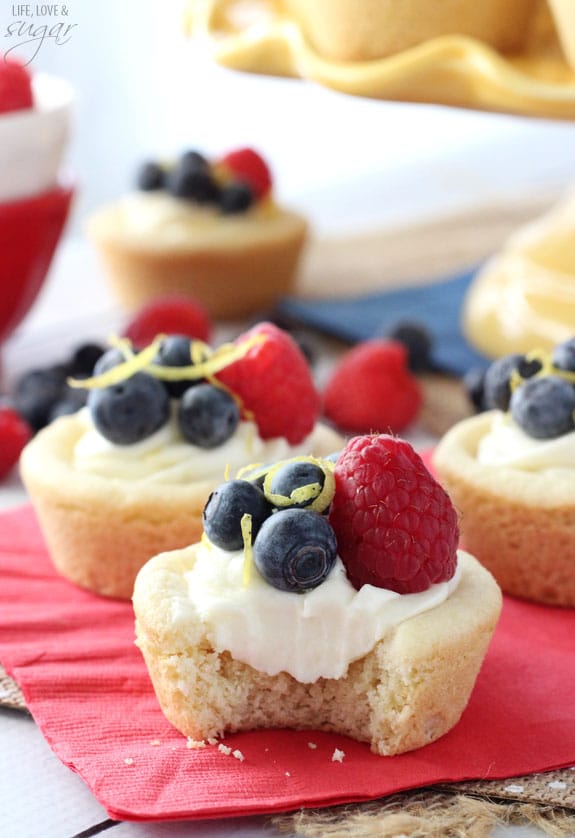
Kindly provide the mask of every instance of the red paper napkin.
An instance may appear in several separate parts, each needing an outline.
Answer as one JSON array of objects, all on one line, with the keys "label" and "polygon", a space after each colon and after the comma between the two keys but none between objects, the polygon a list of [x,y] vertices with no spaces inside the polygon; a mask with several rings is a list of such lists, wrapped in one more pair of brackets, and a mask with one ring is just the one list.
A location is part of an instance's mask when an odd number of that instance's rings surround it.
[{"label": "red paper napkin", "polygon": [[[186,739],[172,728],[159,710],[142,658],[133,643],[133,615],[130,603],[107,600],[83,591],[56,575],[48,558],[31,508],[0,515],[0,660],[22,688],[28,707],[57,756],[81,776],[114,819],[168,819],[256,814],[370,799],[406,789],[446,781],[509,777],[571,765],[575,759],[575,610],[544,607],[507,598],[499,625],[469,705],[457,727],[436,743],[404,755],[388,758],[373,755],[367,746],[341,736],[315,732],[263,731],[229,736],[224,744],[241,752],[243,761],[212,746],[199,750],[186,748]],[[345,754],[341,762],[331,760],[336,748]]]}]

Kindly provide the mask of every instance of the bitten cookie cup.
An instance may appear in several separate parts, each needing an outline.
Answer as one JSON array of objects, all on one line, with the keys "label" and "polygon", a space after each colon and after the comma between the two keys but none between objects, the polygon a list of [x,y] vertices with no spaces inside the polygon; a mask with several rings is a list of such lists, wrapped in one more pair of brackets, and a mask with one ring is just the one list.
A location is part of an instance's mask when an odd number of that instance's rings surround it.
[{"label": "bitten cookie cup", "polygon": [[[52,560],[58,572],[79,586],[106,596],[127,599],[131,597],[137,571],[153,556],[159,552],[178,548],[196,541],[201,537],[203,508],[210,493],[224,476],[182,484],[158,483],[105,477],[80,471],[74,466],[74,448],[86,427],[79,414],[58,418],[36,435],[23,451],[20,463],[22,478],[31,498]],[[325,426],[318,425],[308,442],[322,454],[329,454],[341,444],[341,439]]]},{"label": "bitten cookie cup", "polygon": [[301,683],[289,674],[267,675],[213,647],[205,624],[192,608],[190,619],[182,619],[178,606],[188,602],[186,575],[195,564],[198,545],[159,555],[146,564],[137,577],[133,600],[136,617],[137,644],[144,656],[159,703],[168,720],[185,735],[200,740],[242,730],[275,727],[332,731],[369,743],[373,752],[387,756],[415,749],[438,739],[457,723],[467,703],[501,609],[501,593],[491,575],[470,555],[460,553],[461,579],[456,589],[443,604],[402,622],[377,643],[369,653],[349,666],[346,676],[338,679],[320,678],[312,683]]},{"label": "bitten cookie cup", "polygon": [[87,228],[89,238],[94,242],[105,269],[106,275],[117,298],[126,309],[135,310],[159,296],[177,294],[194,296],[200,299],[213,318],[236,318],[248,316],[269,308],[280,297],[289,293],[295,284],[299,263],[308,234],[307,221],[298,214],[278,208],[272,213],[246,213],[239,216],[217,218],[211,226],[200,222],[194,231],[193,214],[188,221],[192,226],[189,235],[181,230],[176,238],[161,232],[145,234],[131,232],[127,209],[119,202],[101,210],[92,217]]},{"label": "bitten cookie cup", "polygon": [[481,4],[470,0],[442,0],[436,3],[425,0],[286,0],[287,9],[301,24],[305,33],[317,50],[327,58],[344,61],[362,61],[383,58],[413,47],[429,39],[456,34],[474,37],[504,51],[520,49],[523,44],[535,4],[534,0],[506,0],[505,4],[496,0],[485,0]]},{"label": "bitten cookie cup", "polygon": [[462,542],[494,576],[504,591],[512,595],[553,605],[575,606],[575,491],[572,473],[567,469],[550,469],[539,472],[499,466],[481,464],[476,457],[479,442],[491,426],[493,415],[491,411],[467,419],[455,425],[442,439],[435,450],[433,462],[438,475],[451,497],[460,515]]}]

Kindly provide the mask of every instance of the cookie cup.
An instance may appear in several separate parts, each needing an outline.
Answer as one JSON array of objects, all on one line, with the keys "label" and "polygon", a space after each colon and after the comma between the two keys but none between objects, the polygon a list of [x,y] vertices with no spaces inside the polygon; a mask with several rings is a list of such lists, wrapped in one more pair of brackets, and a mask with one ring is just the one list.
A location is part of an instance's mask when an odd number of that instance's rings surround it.
[{"label": "cookie cup", "polygon": [[430,39],[453,34],[465,35],[476,38],[503,51],[519,50],[523,44],[532,12],[535,6],[534,0],[485,0],[481,4],[470,0],[442,0],[436,3],[425,0],[285,0],[287,9],[301,25],[306,35],[319,53],[328,58],[343,61],[364,61],[386,57],[410,48]]},{"label": "cookie cup", "polygon": [[269,309],[280,297],[289,293],[295,284],[299,262],[307,236],[307,222],[299,214],[278,208],[269,216],[263,213],[254,217],[248,213],[219,219],[206,229],[191,227],[175,236],[151,230],[145,235],[126,226],[123,205],[119,203],[102,209],[91,218],[86,231],[96,248],[113,292],[122,306],[129,310],[136,310],[158,296],[169,295],[185,295],[198,298],[213,318],[233,319],[245,317]]},{"label": "cookie cup", "polygon": [[[175,484],[105,477],[77,470],[74,464],[74,447],[86,428],[79,414],[59,418],[37,434],[21,453],[20,467],[22,478],[34,506],[51,558],[58,572],[79,586],[106,596],[127,599],[131,598],[137,571],[153,556],[159,552],[178,548],[196,541],[201,537],[203,509],[210,492],[224,480],[224,475],[187,483]],[[341,438],[326,426],[318,425],[309,440],[310,452],[326,455],[341,447]]]},{"label": "cookie cup", "polygon": [[486,412],[459,422],[442,438],[434,453],[433,464],[439,478],[449,493],[459,513],[463,543],[494,576],[503,590],[512,595],[549,604],[575,606],[575,490],[572,471],[565,469],[550,469],[539,472],[482,464],[476,459],[479,442],[491,427],[494,412]]},{"label": "cookie cup", "polygon": [[136,617],[137,643],[144,657],[159,703],[166,717],[183,734],[199,741],[229,732],[272,727],[325,730],[339,733],[369,743],[374,753],[391,755],[421,747],[442,736],[457,723],[467,703],[500,612],[502,595],[491,575],[469,554],[460,554],[462,574],[458,587],[442,605],[402,622],[375,645],[367,655],[351,663],[345,676],[338,679],[320,678],[312,683],[301,683],[285,672],[270,676],[212,647],[207,627],[190,607],[190,619],[178,617],[184,610],[188,613],[186,573],[194,566],[198,545],[158,556],[146,564],[137,577],[133,600]]}]

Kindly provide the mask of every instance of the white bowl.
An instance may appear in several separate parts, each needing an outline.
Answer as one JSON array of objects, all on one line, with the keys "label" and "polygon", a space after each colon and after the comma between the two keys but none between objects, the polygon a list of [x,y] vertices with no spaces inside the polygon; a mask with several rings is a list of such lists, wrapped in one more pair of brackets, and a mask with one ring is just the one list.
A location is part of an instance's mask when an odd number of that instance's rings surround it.
[{"label": "white bowl", "polygon": [[39,74],[33,78],[34,108],[0,115],[0,202],[7,202],[39,194],[53,187],[56,183],[70,135],[73,98],[73,87],[61,78]]}]

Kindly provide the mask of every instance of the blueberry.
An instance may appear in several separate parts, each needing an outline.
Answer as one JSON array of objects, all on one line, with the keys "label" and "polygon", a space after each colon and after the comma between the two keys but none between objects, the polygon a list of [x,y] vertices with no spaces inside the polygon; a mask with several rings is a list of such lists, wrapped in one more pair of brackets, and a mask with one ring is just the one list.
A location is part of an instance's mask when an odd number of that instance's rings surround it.
[{"label": "blueberry", "polygon": [[199,167],[195,167],[180,163],[170,172],[167,178],[167,190],[176,197],[192,200],[200,204],[213,203],[218,200],[219,192],[219,187],[208,170]]},{"label": "blueberry", "polygon": [[13,398],[14,406],[18,413],[24,418],[34,431],[39,430],[48,424],[51,411],[56,403],[61,399],[66,390],[67,367],[63,365],[55,365],[50,367],[32,370],[26,373],[16,381]]},{"label": "blueberry", "polygon": [[574,413],[575,409],[575,389],[569,382],[557,376],[551,375],[527,380],[515,390],[511,398],[510,406],[512,417],[528,435],[537,439],[548,439],[558,437],[575,429]]},{"label": "blueberry", "polygon": [[478,413],[486,409],[485,404],[485,380],[486,370],[479,368],[472,368],[467,371],[462,380],[464,390],[470,403]]},{"label": "blueberry", "polygon": [[508,410],[511,397],[511,389],[510,382],[513,371],[516,371],[523,356],[519,354],[511,354],[498,359],[489,366],[485,374],[484,383],[484,401],[487,408],[491,409],[495,408],[504,411]]},{"label": "blueberry", "polygon": [[85,406],[88,394],[87,390],[80,388],[74,388],[66,387],[61,399],[54,404],[49,415],[49,422],[61,416],[75,413]]},{"label": "blueberry", "polygon": [[262,491],[256,486],[246,480],[232,480],[221,485],[211,493],[205,506],[203,514],[203,524],[205,533],[213,544],[227,551],[233,551],[241,549],[244,543],[241,527],[241,521],[244,514],[249,514],[252,518],[252,543],[256,537],[260,528],[272,511],[272,507],[268,504]]},{"label": "blueberry", "polygon": [[418,323],[405,321],[395,325],[388,334],[387,337],[402,343],[406,348],[408,353],[408,363],[409,369],[413,372],[420,372],[431,369],[433,365],[431,361],[431,351],[433,343],[431,336],[427,329]]},{"label": "blueberry", "polygon": [[254,195],[249,185],[240,182],[230,184],[222,189],[219,198],[219,207],[223,214],[233,214],[245,212],[254,202]]},{"label": "blueberry", "polygon": [[140,372],[116,384],[89,391],[88,404],[95,427],[108,440],[118,445],[129,445],[140,441],[150,436],[167,422],[170,410],[168,393],[161,382],[149,375]]},{"label": "blueberry", "polygon": [[340,451],[334,452],[322,458],[323,459],[335,464],[338,460],[342,453],[341,449]]},{"label": "blueberry", "polygon": [[[191,347],[192,343],[189,337],[181,335],[169,335],[162,341],[157,355],[154,361],[155,364],[168,367],[184,367],[192,365]],[[177,381],[165,381],[164,383],[170,395],[174,398],[180,398],[189,387],[200,383],[201,379],[185,379]],[[203,356],[202,360],[206,360]]]},{"label": "blueberry", "polygon": [[554,348],[552,356],[552,365],[559,369],[566,371],[575,372],[575,338],[572,338],[563,342]]},{"label": "blueberry", "polygon": [[[288,462],[278,468],[271,476],[269,483],[269,489],[272,494],[281,496],[290,501],[289,506],[293,508],[301,508],[310,505],[319,494],[325,483],[325,474],[321,467],[312,462],[303,460],[299,461]],[[305,487],[311,487],[317,485],[317,491],[310,496],[305,497],[306,493],[302,496],[301,490]],[[282,507],[289,505],[281,503]]]},{"label": "blueberry", "polygon": [[94,343],[86,343],[77,347],[72,354],[68,366],[70,375],[74,378],[87,377],[92,375],[95,365],[105,353],[104,349],[101,345]]},{"label": "blueberry", "polygon": [[209,163],[206,157],[196,150],[187,150],[180,155],[179,164],[183,167],[209,169]]},{"label": "blueberry", "polygon": [[486,409],[496,408],[504,411],[508,410],[511,397],[511,378],[515,371],[521,379],[528,379],[541,370],[541,362],[537,360],[529,360],[522,354],[511,354],[499,358],[488,367],[484,379],[484,404]]},{"label": "blueberry", "polygon": [[311,511],[302,509],[287,509],[275,513],[264,522],[254,542],[254,562],[260,573],[269,584],[283,591],[302,592],[316,587],[327,577],[333,566],[337,556],[337,543],[334,531],[326,518]]},{"label": "blueberry", "polygon": [[142,165],[137,175],[136,183],[138,188],[143,191],[154,191],[163,189],[165,185],[165,171],[161,165],[154,161],[149,161]]},{"label": "blueberry", "polygon": [[125,355],[118,348],[110,348],[104,352],[102,356],[95,363],[92,373],[93,376],[98,376],[126,361]]},{"label": "blueberry", "polygon": [[238,406],[228,392],[219,387],[205,383],[187,389],[181,398],[178,410],[178,419],[181,432],[187,441],[201,448],[208,449],[216,447],[222,444],[232,436],[238,426],[240,415]]}]

